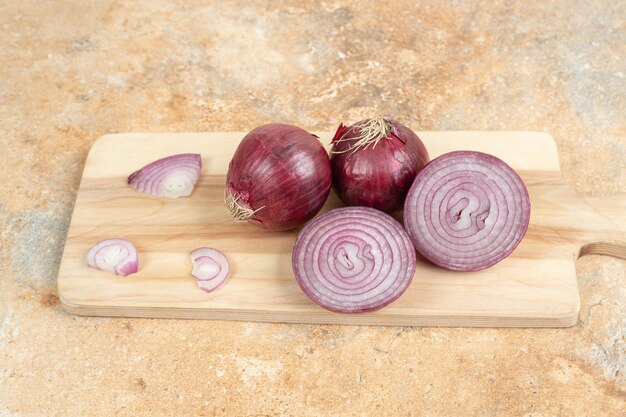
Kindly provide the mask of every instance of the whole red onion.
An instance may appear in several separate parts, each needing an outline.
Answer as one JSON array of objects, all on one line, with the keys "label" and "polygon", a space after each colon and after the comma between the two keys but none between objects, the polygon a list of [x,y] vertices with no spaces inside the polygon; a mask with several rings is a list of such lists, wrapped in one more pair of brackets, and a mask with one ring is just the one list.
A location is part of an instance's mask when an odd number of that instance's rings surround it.
[{"label": "whole red onion", "polygon": [[343,202],[347,204],[371,207],[387,212],[393,212],[402,208],[407,193],[416,175],[429,160],[426,148],[416,134],[403,124],[389,118],[379,117],[360,121],[349,127],[340,125],[332,141],[331,160],[333,179],[333,187]]},{"label": "whole red onion", "polygon": [[332,180],[330,163],[328,155],[317,137],[298,127],[286,124],[273,123],[257,127],[246,135],[239,145],[229,165],[225,195],[225,200],[230,212],[236,220],[249,222],[270,230],[287,230],[297,227],[313,217],[321,208],[325,202],[329,193]]}]

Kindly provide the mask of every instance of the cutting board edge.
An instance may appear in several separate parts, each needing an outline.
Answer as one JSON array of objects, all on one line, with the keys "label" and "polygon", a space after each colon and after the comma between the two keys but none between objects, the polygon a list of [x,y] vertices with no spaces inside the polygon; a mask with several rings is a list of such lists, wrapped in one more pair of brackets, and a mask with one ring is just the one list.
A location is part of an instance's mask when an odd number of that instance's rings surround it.
[{"label": "cutting board edge", "polygon": [[240,312],[238,317],[233,317],[232,312],[224,312],[223,316],[218,310],[213,310],[210,318],[203,314],[202,310],[184,309],[149,309],[141,310],[137,309],[127,310],[89,307],[77,309],[69,306],[62,301],[63,308],[67,313],[79,316],[94,317],[116,317],[180,319],[222,321],[269,323],[324,325],[339,325],[356,326],[437,327],[524,328],[568,328],[576,325],[578,321],[578,311],[571,315],[545,318],[528,316],[506,317],[456,316],[435,316],[421,317],[417,316],[409,317],[405,316],[399,317],[396,322],[390,322],[389,317],[383,317],[380,321],[365,317],[362,321],[358,320],[332,319],[330,315],[323,318],[313,317],[292,316],[286,319],[284,315],[280,317],[260,317],[254,312]]},{"label": "cutting board edge", "polygon": [[459,314],[435,314],[406,316],[400,315],[354,314],[349,315],[323,312],[319,314],[308,312],[288,312],[256,310],[234,310],[214,308],[210,310],[181,307],[149,307],[103,306],[95,304],[79,304],[70,302],[60,290],[58,294],[64,310],[71,314],[82,316],[156,318],[193,319],[225,321],[246,321],[264,323],[277,323],[343,325],[445,327],[508,327],[563,328],[576,326],[580,310],[580,297],[577,291],[574,305],[565,307],[562,312],[549,316],[544,313],[541,317],[528,314],[491,316]]}]

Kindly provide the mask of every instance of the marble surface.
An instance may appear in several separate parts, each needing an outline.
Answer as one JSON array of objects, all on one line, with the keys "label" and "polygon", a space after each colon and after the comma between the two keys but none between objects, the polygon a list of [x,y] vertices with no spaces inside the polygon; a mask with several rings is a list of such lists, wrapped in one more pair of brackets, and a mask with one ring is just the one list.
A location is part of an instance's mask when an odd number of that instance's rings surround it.
[{"label": "marble surface", "polygon": [[432,416],[623,416],[626,409],[626,262],[609,257],[587,256],[576,263],[583,303],[578,326],[566,329],[467,329],[351,327],[75,317],[62,312],[55,288],[56,275],[82,167],[91,142],[109,132],[247,130],[268,121],[285,121],[311,129],[332,130],[339,121],[353,122],[374,114],[390,114],[417,130],[538,130],[550,132],[558,143],[564,177],[580,194],[604,195],[626,193],[626,2],[612,0],[520,2],[505,1],[411,1],[387,2],[286,1],[265,3],[202,1],[0,1],[0,174],[0,352],[0,416],[158,415],[317,416],[427,415]]}]

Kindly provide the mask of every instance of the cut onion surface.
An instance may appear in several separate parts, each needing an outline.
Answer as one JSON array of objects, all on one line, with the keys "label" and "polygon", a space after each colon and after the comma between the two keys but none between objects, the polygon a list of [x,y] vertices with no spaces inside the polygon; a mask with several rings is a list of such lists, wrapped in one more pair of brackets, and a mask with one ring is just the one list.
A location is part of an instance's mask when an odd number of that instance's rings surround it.
[{"label": "cut onion surface", "polygon": [[518,174],[503,161],[492,155],[471,151],[458,151],[445,154],[431,161],[417,176],[406,198],[404,209],[404,224],[417,250],[426,258],[438,266],[457,271],[473,271],[485,269],[497,263],[506,257],[516,248],[526,232],[530,217],[530,201],[527,189]]},{"label": "cut onion surface", "polygon": [[114,273],[120,276],[126,276],[137,272],[138,268],[138,259],[137,252],[132,243],[124,239],[115,238],[102,241],[92,246],[87,255],[87,263],[89,267],[100,270]]},{"label": "cut onion surface", "polygon": [[134,172],[128,178],[128,183],[135,191],[168,198],[188,197],[192,192],[200,174],[202,163],[200,154],[186,153],[166,157],[153,162]]},{"label": "cut onion surface", "polygon": [[193,265],[192,274],[196,279],[199,288],[206,292],[212,292],[223,284],[226,280],[230,271],[230,266],[228,260],[224,254],[216,249],[206,247],[202,247],[191,251],[190,256]]},{"label": "cut onion surface", "polygon": [[412,280],[416,266],[415,251],[408,236],[400,224],[390,216],[376,209],[364,207],[345,207],[329,211],[315,218],[305,225],[298,235],[292,254],[292,264],[296,280],[306,295],[314,302],[331,311],[346,313],[356,313],[377,310],[397,299],[408,287]]}]

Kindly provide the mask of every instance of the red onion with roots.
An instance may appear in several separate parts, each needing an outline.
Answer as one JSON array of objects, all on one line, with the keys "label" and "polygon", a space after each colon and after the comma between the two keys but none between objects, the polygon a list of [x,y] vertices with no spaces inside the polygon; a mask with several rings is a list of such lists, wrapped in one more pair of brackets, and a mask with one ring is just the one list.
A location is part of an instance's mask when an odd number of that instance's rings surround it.
[{"label": "red onion with roots", "polygon": [[345,204],[371,207],[390,213],[402,208],[406,195],[416,175],[428,161],[429,157],[425,146],[413,131],[404,125],[389,118],[378,117],[358,122],[349,127],[340,125],[332,141],[331,158],[334,189]]},{"label": "red onion with roots", "polygon": [[530,217],[530,202],[527,190],[521,178],[511,167],[497,157],[479,152],[467,151],[458,151],[442,155],[429,163],[417,176],[406,198],[404,209],[404,224],[417,250],[426,258],[435,264],[448,269],[462,271],[476,271],[492,266],[506,257],[516,248],[526,232]]},{"label": "red onion with roots", "polygon": [[332,180],[329,157],[317,137],[296,126],[274,123],[257,127],[246,135],[238,147],[229,165],[225,195],[225,200],[231,214],[236,220],[249,222],[270,230],[287,230],[297,227],[309,220],[321,209],[327,198]]},{"label": "red onion with roots", "polygon": [[362,207],[346,207],[328,211],[307,223],[298,235],[292,253],[292,267],[298,283],[303,291],[312,301],[329,310],[337,312],[352,313],[364,312],[379,309],[397,299],[407,289],[413,278],[416,267],[415,251],[407,234],[400,223],[387,214],[372,208]]}]

